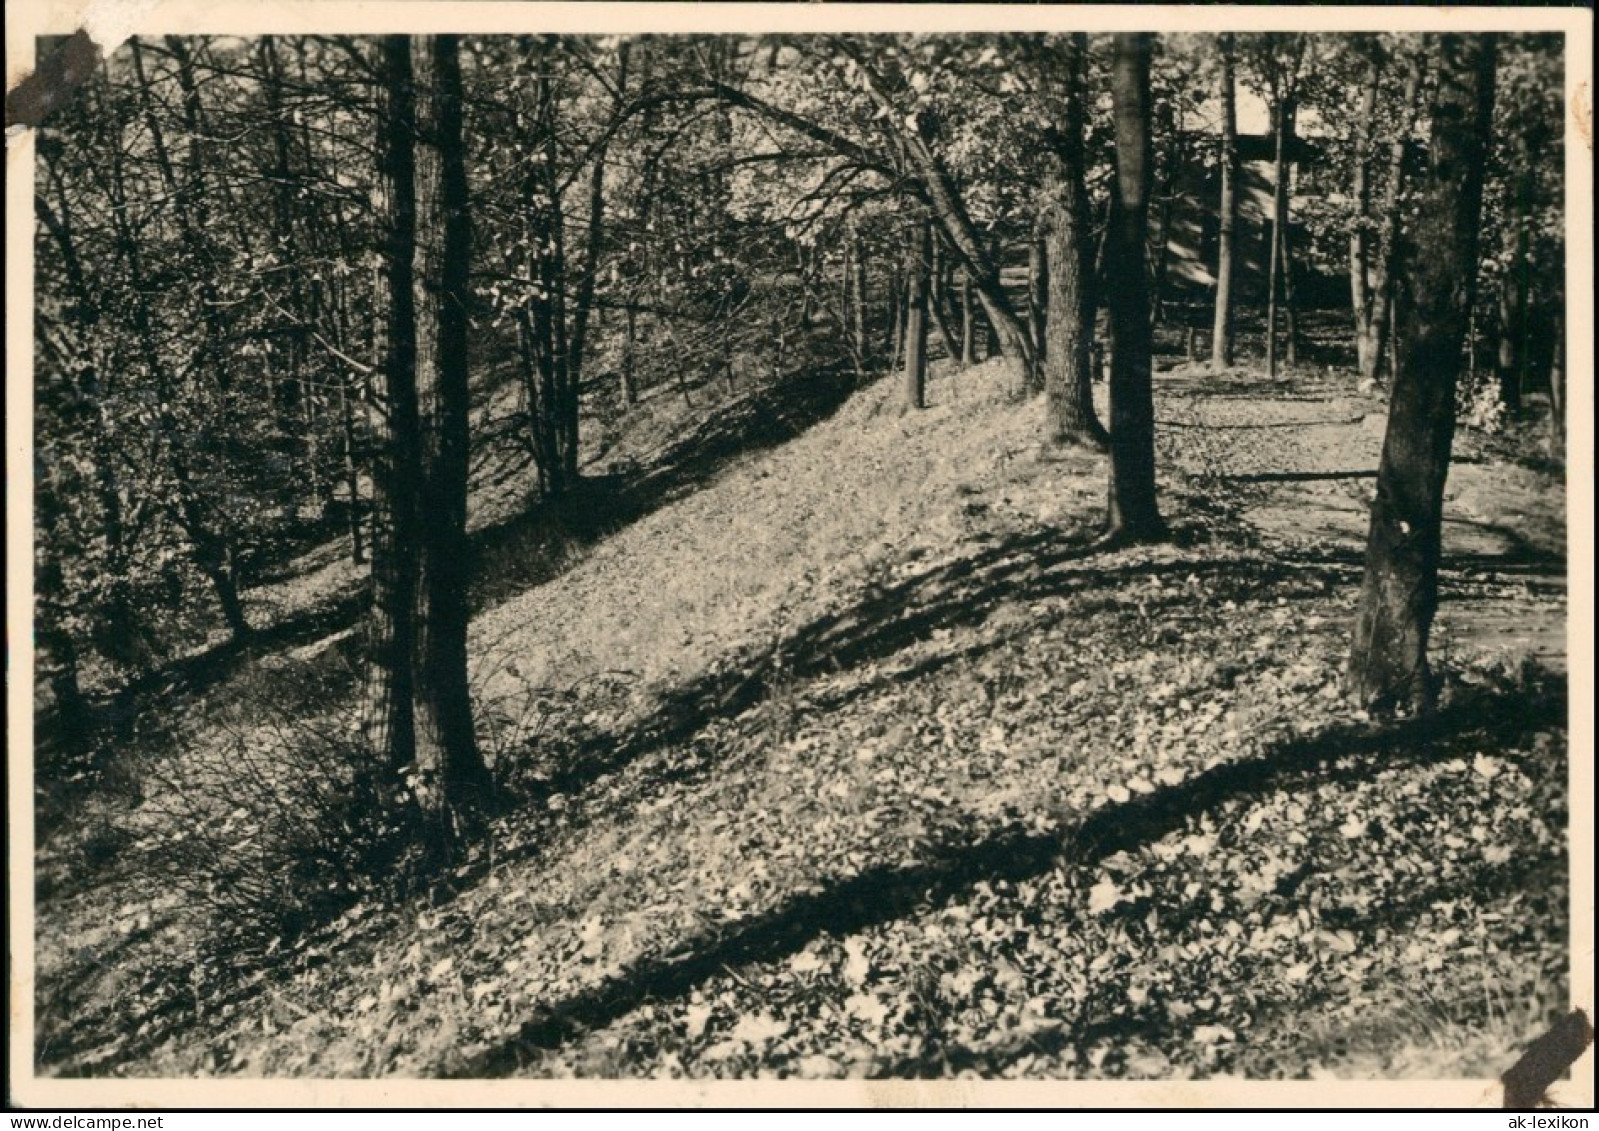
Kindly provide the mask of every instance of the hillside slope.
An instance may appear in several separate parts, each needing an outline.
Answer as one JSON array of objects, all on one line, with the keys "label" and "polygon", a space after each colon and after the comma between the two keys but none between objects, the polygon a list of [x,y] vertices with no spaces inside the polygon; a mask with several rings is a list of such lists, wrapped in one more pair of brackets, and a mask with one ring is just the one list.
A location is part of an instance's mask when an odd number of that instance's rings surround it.
[{"label": "hillside slope", "polygon": [[[746,456],[595,545],[555,578],[489,606],[473,623],[474,681],[504,776],[525,800],[449,887],[400,906],[367,901],[328,928],[236,970],[225,961],[154,973],[116,1005],[102,998],[39,1054],[50,1071],[147,1075],[1023,1075],[1032,1077],[1487,1073],[1564,1005],[1566,768],[1561,648],[1563,515],[1554,483],[1466,465],[1452,480],[1464,557],[1446,576],[1447,696],[1437,720],[1381,725],[1352,712],[1336,691],[1359,573],[1359,497],[1381,436],[1377,407],[1330,386],[1298,393],[1170,373],[1158,385],[1163,501],[1178,535],[1170,545],[1105,553],[1093,547],[1105,496],[1100,458],[1038,450],[1042,405],[1009,401],[1000,362],[934,381],[932,409],[906,414],[884,381],[783,446]],[[1472,610],[1488,610],[1518,635],[1477,631]],[[129,1036],[125,1010],[162,1019]]]}]

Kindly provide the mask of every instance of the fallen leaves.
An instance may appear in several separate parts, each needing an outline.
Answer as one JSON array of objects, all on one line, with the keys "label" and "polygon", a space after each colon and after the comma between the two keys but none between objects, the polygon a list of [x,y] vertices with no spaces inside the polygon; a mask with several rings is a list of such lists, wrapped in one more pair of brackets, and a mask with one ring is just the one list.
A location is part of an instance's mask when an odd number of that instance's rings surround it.
[{"label": "fallen leaves", "polygon": [[[679,738],[641,729],[677,695],[693,707],[698,669],[635,688],[626,710],[571,709],[589,747],[578,747],[558,719],[535,753],[548,780],[613,746],[629,753],[536,814],[515,814],[496,832],[528,846],[448,911],[365,910],[348,925],[376,936],[369,959],[306,970],[304,999],[356,1017],[390,1043],[371,1070],[424,1076],[446,1061],[446,1018],[464,1047],[513,1044],[528,1019],[631,988],[594,1022],[517,1061],[535,1075],[978,1075],[1174,1077],[1250,1070],[1293,1075],[1318,1058],[1283,1020],[1316,1017],[1371,1029],[1417,988],[1492,950],[1539,963],[1561,931],[1563,733],[1489,742],[1476,732],[1419,751],[1363,742],[1380,731],[1336,696],[1349,581],[1219,535],[1215,543],[1054,560],[1068,533],[1022,525],[991,505],[982,539],[955,534],[924,556],[884,548],[882,593],[872,605],[849,570],[814,588],[785,638],[792,653],[750,709],[735,715],[706,707]],[[288,1019],[254,1006],[225,1021],[205,1019],[161,1055],[182,1075],[206,1024],[235,1039],[256,1071],[294,1073],[339,1054],[334,1037],[285,1037]],[[730,679],[769,670],[770,641],[746,644],[725,624],[709,674]],[[472,921],[475,940],[442,957],[431,942],[450,914]],[[1042,474],[1014,491],[1025,514],[1032,494],[1058,500],[1064,483]],[[562,629],[571,642],[603,639],[603,625]],[[910,632],[898,618],[913,610],[936,628]],[[1537,868],[1552,896],[1514,882]],[[817,625],[812,652],[795,644],[809,616]]]}]

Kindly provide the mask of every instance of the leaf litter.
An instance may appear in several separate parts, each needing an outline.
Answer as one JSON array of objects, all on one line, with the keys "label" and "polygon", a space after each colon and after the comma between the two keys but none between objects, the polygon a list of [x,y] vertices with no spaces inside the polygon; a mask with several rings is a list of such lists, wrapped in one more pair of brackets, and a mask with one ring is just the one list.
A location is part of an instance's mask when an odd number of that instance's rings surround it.
[{"label": "leaf litter", "polygon": [[[1454,602],[1506,600],[1492,568],[1446,575],[1444,723],[1433,731],[1364,719],[1337,692],[1358,574],[1346,535],[1306,538],[1273,526],[1271,493],[1231,488],[1219,470],[1351,457],[1243,444],[1214,453],[1202,428],[1163,432],[1163,488],[1175,544],[1089,553],[1104,471],[1096,457],[1031,458],[1040,407],[999,398],[992,365],[935,382],[933,410],[900,416],[884,384],[862,391],[833,419],[616,534],[564,574],[479,616],[473,634],[517,659],[494,675],[535,685],[626,669],[629,684],[583,688],[505,773],[517,781],[567,783],[497,825],[475,880],[414,908],[375,906],[284,949],[254,982],[218,970],[219,1006],[182,1005],[157,971],[130,1007],[177,1013],[144,1039],[81,1037],[52,1071],[146,1074],[817,1076],[1185,1077],[1470,1074],[1489,1070],[1565,1003],[1565,740],[1562,679],[1450,628]],[[1161,412],[1218,423],[1185,383],[1160,386]],[[1224,410],[1258,421],[1281,406],[1229,397]],[[1562,596],[1540,589],[1530,599],[1563,618]],[[1328,447],[1348,441],[1318,427],[1305,435]],[[1332,390],[1327,418],[1350,415]]]}]

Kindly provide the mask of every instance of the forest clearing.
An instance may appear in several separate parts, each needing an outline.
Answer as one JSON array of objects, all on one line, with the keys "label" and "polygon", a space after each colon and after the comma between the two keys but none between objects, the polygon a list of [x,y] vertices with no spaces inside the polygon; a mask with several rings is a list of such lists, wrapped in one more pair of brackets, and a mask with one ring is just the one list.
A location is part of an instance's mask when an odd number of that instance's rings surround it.
[{"label": "forest clearing", "polygon": [[33,1062],[51,1078],[1491,1079],[1572,1006],[1564,182],[1557,138],[1530,125],[1560,98],[1560,36],[1057,36],[146,38],[124,48],[38,138]]}]

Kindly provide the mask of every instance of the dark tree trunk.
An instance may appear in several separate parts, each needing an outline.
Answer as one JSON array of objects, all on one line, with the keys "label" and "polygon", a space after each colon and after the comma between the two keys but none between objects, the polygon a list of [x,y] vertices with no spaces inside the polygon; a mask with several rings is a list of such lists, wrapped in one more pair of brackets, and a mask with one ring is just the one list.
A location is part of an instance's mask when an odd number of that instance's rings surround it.
[{"label": "dark tree trunk", "polygon": [[1170,102],[1160,107],[1160,130],[1168,140],[1162,178],[1158,188],[1159,213],[1151,251],[1150,301],[1152,324],[1164,325],[1166,320],[1165,301],[1165,283],[1169,258],[1170,233],[1176,193],[1177,176],[1184,159],[1182,141],[1181,119],[1175,116]]},{"label": "dark tree trunk", "polygon": [[1042,232],[1035,230],[1028,243],[1027,283],[1028,303],[1028,326],[1040,365],[1029,375],[1028,392],[1041,392],[1045,386],[1041,364],[1047,352],[1046,329],[1049,280],[1046,271],[1045,245]]},{"label": "dark tree trunk", "polygon": [[[357,385],[361,378],[352,365],[340,369],[338,384],[343,472],[348,499],[348,526],[351,539],[352,562],[360,566],[367,561],[361,509],[360,478],[354,405],[361,393]],[[341,341],[349,341],[349,320],[343,288],[337,293],[332,308]]]},{"label": "dark tree trunk", "polygon": [[1518,140],[1515,146],[1517,171],[1508,186],[1507,216],[1502,235],[1502,249],[1505,265],[1498,296],[1498,352],[1496,368],[1502,402],[1510,413],[1519,412],[1525,373],[1528,367],[1529,324],[1528,319],[1530,262],[1528,252],[1528,232],[1532,179],[1532,157],[1524,140]]},{"label": "dark tree trunk", "polygon": [[625,334],[620,371],[621,385],[625,404],[630,407],[636,404],[638,399],[636,368],[637,328],[637,309],[635,303],[628,301],[625,311]]},{"label": "dark tree trunk", "polygon": [[1390,141],[1387,175],[1382,202],[1377,251],[1367,299],[1370,313],[1364,329],[1365,345],[1361,356],[1361,379],[1376,382],[1396,351],[1389,343],[1396,333],[1393,323],[1393,294],[1395,261],[1402,199],[1404,159],[1420,95],[1423,55],[1419,51],[1410,53],[1405,80],[1402,124]]},{"label": "dark tree trunk", "polygon": [[1046,443],[1081,444],[1104,451],[1109,438],[1094,410],[1092,395],[1092,357],[1095,311],[1091,279],[1094,252],[1090,238],[1085,154],[1084,150],[1086,35],[1074,32],[1067,66],[1061,123],[1050,139],[1055,162],[1045,180],[1040,218],[1044,241],[1043,257],[1047,280],[1047,314],[1044,319],[1043,379],[1047,402]]},{"label": "dark tree trunk", "polygon": [[[291,442],[298,436],[308,498],[314,504],[322,499],[315,403],[306,375],[307,333],[315,307],[308,299],[301,270],[288,271],[284,309],[292,318],[283,367],[285,374],[274,399],[283,436]],[[294,168],[294,131],[284,106],[284,69],[276,37],[262,37],[258,49],[264,79],[263,90],[272,141],[273,217],[275,242],[285,262],[298,265],[304,256],[295,197],[297,179]],[[298,427],[292,416],[297,407],[303,419]],[[269,346],[269,362],[276,350]]]},{"label": "dark tree trunk", "polygon": [[852,226],[851,243],[854,279],[853,292],[854,313],[853,320],[853,347],[858,378],[864,379],[870,365],[871,353],[868,318],[869,305],[868,278],[864,244],[857,227]]},{"label": "dark tree trunk", "polygon": [[[1023,346],[1028,325],[1023,319],[1009,315],[1014,327],[1006,328],[1003,319],[994,318],[993,303],[984,301],[985,324],[985,357],[998,357],[1007,355],[1007,344],[1011,345],[1010,354],[1022,357],[1024,361],[1023,381],[1024,385],[1032,379],[1028,363],[1032,355],[1031,345]],[[1002,257],[1003,248],[998,231],[994,231],[989,234],[988,253],[997,287],[1003,267]]]},{"label": "dark tree trunk", "polygon": [[890,284],[889,303],[890,333],[890,370],[900,367],[904,349],[904,337],[906,310],[904,282],[904,272],[901,268],[895,272]]},{"label": "dark tree trunk", "polygon": [[384,37],[383,69],[379,216],[386,239],[382,364],[375,378],[373,424],[376,437],[372,563],[373,609],[365,728],[374,751],[394,772],[413,771],[417,802],[428,828],[430,852],[446,855],[475,822],[491,785],[474,738],[466,661],[468,399],[466,363],[470,229],[461,128],[461,86],[456,37]]},{"label": "dark tree trunk", "polygon": [[[237,561],[230,544],[222,538],[212,538],[206,532],[212,524],[197,517],[190,517],[189,523],[196,565],[212,585],[225,623],[234,641],[244,641],[250,638],[252,630],[246,615],[240,590]],[[184,505],[192,516],[197,512],[198,507],[187,501]],[[187,500],[192,500],[194,492],[185,485],[183,492]]]},{"label": "dark tree trunk", "polygon": [[[525,230],[536,282],[516,316],[528,408],[529,444],[536,468],[540,493],[548,498],[562,496],[576,483],[578,468],[579,416],[578,374],[573,369],[572,335],[587,327],[568,317],[564,215],[555,139],[558,130],[557,83],[542,60],[548,46],[536,37],[526,38],[527,51],[541,63],[534,85],[534,109],[531,128],[541,160],[528,164],[522,186]],[[603,207],[603,172],[590,180],[590,207]]]},{"label": "dark tree trunk", "polygon": [[1358,371],[1364,375],[1369,367],[1368,353],[1371,347],[1371,325],[1378,312],[1373,309],[1368,286],[1370,267],[1370,157],[1382,67],[1381,56],[1376,44],[1366,44],[1370,54],[1366,75],[1361,88],[1361,98],[1356,123],[1355,148],[1351,191],[1354,213],[1350,234],[1349,269]]},{"label": "dark tree trunk", "polygon": [[1106,286],[1112,348],[1110,388],[1111,416],[1111,458],[1108,534],[1113,541],[1145,541],[1163,538],[1165,530],[1159,513],[1156,494],[1152,378],[1152,348],[1148,290],[1146,246],[1151,159],[1150,35],[1117,33],[1112,68],[1116,163],[1106,269]]},{"label": "dark tree trunk", "polygon": [[959,357],[960,347],[949,319],[945,281],[947,274],[948,257],[942,253],[941,240],[935,235],[932,241],[932,262],[928,274],[929,286],[928,307],[934,324],[938,330],[946,355],[952,362]]},{"label": "dark tree trunk", "polygon": [[1556,313],[1553,325],[1553,349],[1549,371],[1550,416],[1547,451],[1550,458],[1557,458],[1564,449],[1565,433],[1565,391],[1566,387],[1565,364],[1566,349],[1565,338],[1565,320],[1562,314]]},{"label": "dark tree trunk", "polygon": [[[1300,336],[1291,212],[1294,163],[1290,160],[1282,189],[1282,223],[1279,236],[1279,246],[1285,326],[1285,361],[1291,367],[1297,365],[1297,353]],[[1297,97],[1290,100],[1285,118],[1288,148],[1291,155],[1297,127]]]},{"label": "dark tree trunk", "polygon": [[404,36],[384,36],[381,46],[377,220],[385,245],[375,324],[375,347],[382,361],[373,376],[370,423],[374,444],[372,463],[371,585],[372,609],[369,622],[368,673],[363,724],[370,749],[395,773],[413,764],[416,749],[412,670],[417,574],[421,453],[417,395],[417,314],[415,304],[415,260],[417,241],[416,157],[414,147],[417,119],[410,38]]},{"label": "dark tree trunk", "polygon": [[458,36],[419,37],[414,51],[419,141],[416,164],[418,226],[416,256],[417,397],[422,459],[416,619],[413,659],[418,797],[437,837],[452,838],[466,834],[488,803],[493,783],[475,740],[467,662],[469,548],[466,533],[468,485],[470,396],[467,365],[470,305],[471,227],[462,125],[463,99]]},{"label": "dark tree trunk", "polygon": [[1427,662],[1428,637],[1437,602],[1437,572],[1441,554],[1442,501],[1455,422],[1455,392],[1476,264],[1483,181],[1493,103],[1495,41],[1492,36],[1443,35],[1436,44],[1439,72],[1432,114],[1430,160],[1407,267],[1408,303],[1370,527],[1363,584],[1348,668],[1348,691],[1359,704],[1377,710],[1396,706],[1423,711],[1432,705],[1433,689]]},{"label": "dark tree trunk", "polygon": [[[86,339],[92,338],[100,324],[100,307],[78,255],[70,204],[61,188],[48,150],[40,154],[46,176],[56,191],[59,210],[53,209],[43,191],[35,195],[35,213],[55,242],[66,274],[70,301],[64,314]],[[122,515],[123,509],[105,420],[100,412],[86,412],[79,418],[92,436],[95,490],[106,549],[105,571],[114,578],[125,573],[130,551]],[[136,645],[141,637],[133,611],[125,595],[115,589],[95,611],[104,631],[94,634],[101,652],[117,663],[136,668],[144,667],[143,649]],[[102,383],[97,363],[90,358],[75,370],[73,395],[79,405],[95,405]],[[64,591],[59,561],[51,559],[45,561],[39,587],[40,595]],[[47,492],[39,493],[41,525],[46,528],[66,519]],[[64,636],[71,655],[72,684],[77,682],[77,649],[69,633]],[[135,323],[147,326],[147,317],[141,319],[142,303],[135,308]],[[116,183],[120,173],[113,171],[112,184]]]},{"label": "dark tree trunk", "polygon": [[1222,66],[1220,82],[1221,114],[1220,167],[1221,197],[1219,205],[1219,228],[1214,319],[1211,365],[1218,370],[1232,366],[1234,356],[1233,283],[1239,166],[1236,125],[1236,97],[1232,35],[1223,35],[1219,44]]},{"label": "dark tree trunk", "polygon": [[1273,189],[1273,211],[1269,251],[1266,344],[1268,377],[1275,380],[1279,371],[1279,338],[1278,331],[1279,295],[1282,289],[1282,271],[1284,263],[1284,233],[1287,221],[1288,202],[1287,125],[1287,95],[1279,95],[1273,110],[1274,160]]},{"label": "dark tree trunk", "polygon": [[919,224],[913,234],[907,265],[908,288],[906,305],[904,378],[907,405],[918,410],[926,406],[929,279],[931,251],[931,226],[924,222]]}]

